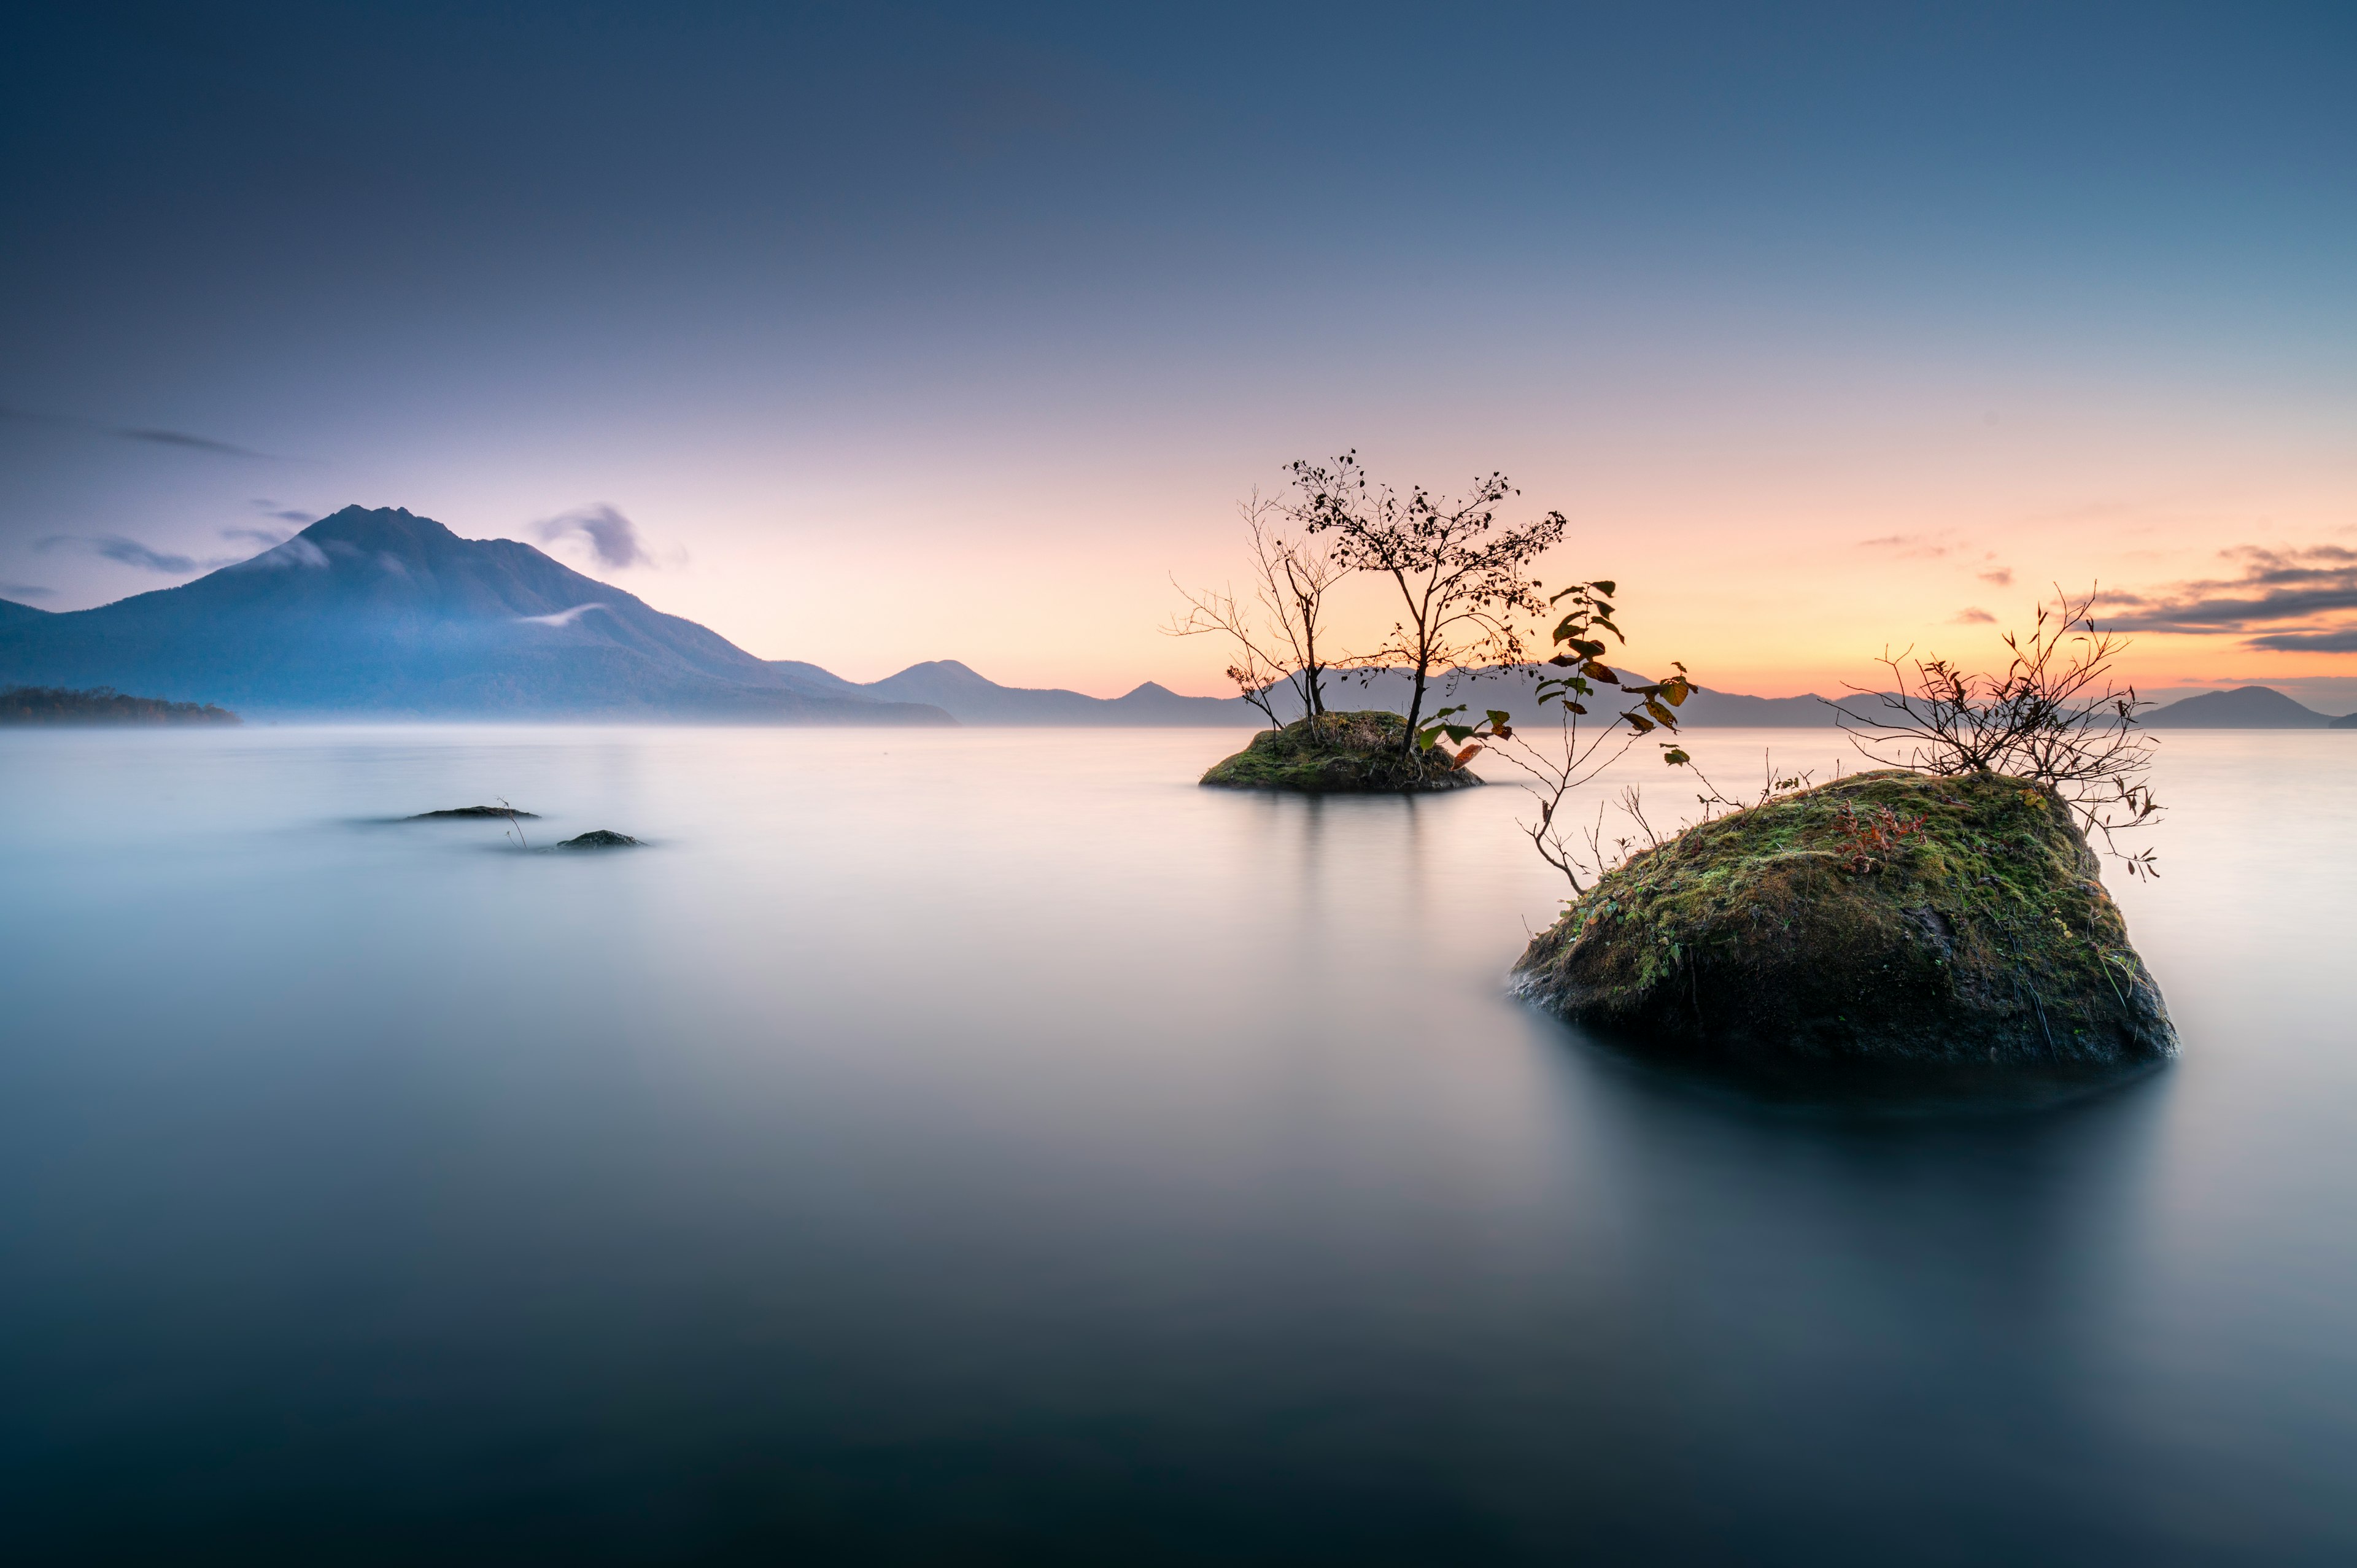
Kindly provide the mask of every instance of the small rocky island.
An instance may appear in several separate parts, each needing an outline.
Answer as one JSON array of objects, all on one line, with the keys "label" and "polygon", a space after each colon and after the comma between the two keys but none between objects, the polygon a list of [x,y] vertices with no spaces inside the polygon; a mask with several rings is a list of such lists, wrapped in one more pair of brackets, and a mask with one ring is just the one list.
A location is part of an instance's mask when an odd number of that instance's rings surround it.
[{"label": "small rocky island", "polygon": [[555,846],[562,850],[600,850],[640,846],[641,841],[630,836],[608,830],[593,830],[571,839],[562,841]]},{"label": "small rocky island", "polygon": [[2099,882],[2099,865],[2061,799],[2031,783],[1994,774],[1935,777],[1896,769],[1869,772],[1778,798],[1691,828],[1606,875],[1530,946],[1514,970],[1519,992],[1566,1018],[1660,1047],[1759,1066],[1872,1063],[1898,1066],[2034,1065],[2087,1071],[2149,1064],[2175,1055],[2177,1039],[2158,990],[2128,940],[2122,914]]},{"label": "small rocky island", "polygon": [[1419,793],[1474,787],[1485,782],[1440,749],[1426,751],[1407,746],[1407,721],[1399,714],[1374,710],[1328,714],[1258,733],[1245,750],[1222,760],[1201,777],[1201,786],[1288,790],[1308,793]]},{"label": "small rocky island", "polygon": [[475,805],[467,807],[436,810],[415,814],[405,821],[467,820],[538,821],[537,813],[500,806]]}]

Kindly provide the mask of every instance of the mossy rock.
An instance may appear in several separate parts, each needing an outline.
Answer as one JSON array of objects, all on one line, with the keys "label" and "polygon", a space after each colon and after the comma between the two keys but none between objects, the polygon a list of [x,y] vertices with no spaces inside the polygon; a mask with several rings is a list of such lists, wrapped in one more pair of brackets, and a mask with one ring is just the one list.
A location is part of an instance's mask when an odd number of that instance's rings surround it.
[{"label": "mossy rock", "polygon": [[1477,786],[1484,781],[1465,768],[1453,766],[1448,753],[1407,748],[1407,723],[1402,715],[1383,710],[1329,714],[1257,734],[1245,750],[1220,761],[1200,779],[1201,785],[1224,788],[1284,789],[1312,793],[1398,793],[1437,791]]},{"label": "mossy rock", "polygon": [[[1560,1015],[1652,1047],[1694,1050],[1760,1065],[1878,1062],[1909,1066],[2041,1065],[2074,1070],[2127,1068],[2173,1057],[2178,1045],[2158,989],[2129,943],[2123,917],[2099,881],[2099,865],[2061,799],[2031,783],[1991,774],[1944,779],[1888,769],[1841,779],[1699,824],[1607,875],[1529,947],[1515,969],[1517,990]],[[1880,828],[1888,843],[1862,839],[1860,827]]]}]

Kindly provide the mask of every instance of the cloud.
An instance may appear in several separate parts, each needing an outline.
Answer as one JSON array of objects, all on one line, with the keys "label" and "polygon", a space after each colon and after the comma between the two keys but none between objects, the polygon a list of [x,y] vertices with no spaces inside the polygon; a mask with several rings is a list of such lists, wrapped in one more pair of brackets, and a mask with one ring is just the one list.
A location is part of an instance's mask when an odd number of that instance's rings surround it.
[{"label": "cloud", "polygon": [[329,564],[328,558],[319,546],[309,539],[295,536],[240,564],[251,568],[274,570],[291,569],[299,567],[326,568]]},{"label": "cloud", "polygon": [[538,522],[534,529],[544,541],[553,542],[578,533],[587,540],[599,564],[618,568],[655,564],[641,546],[632,521],[611,505],[600,504],[583,508]]},{"label": "cloud", "polygon": [[237,564],[235,557],[200,561],[187,555],[160,551],[120,535],[51,535],[36,542],[35,549],[44,553],[63,547],[87,550],[104,558],[163,575],[180,575]]},{"label": "cloud", "polygon": [[1929,535],[1912,534],[1892,534],[1859,541],[1859,548],[1887,551],[1902,559],[1933,559],[1944,556],[1964,546],[1943,542]]},{"label": "cloud", "polygon": [[169,446],[248,458],[266,458],[267,455],[237,446],[177,431],[148,428],[118,428],[113,433],[124,438],[151,444]]},{"label": "cloud", "polygon": [[0,597],[19,600],[23,599],[52,596],[56,591],[47,586],[0,582]]},{"label": "cloud", "polygon": [[256,528],[226,528],[220,531],[221,537],[232,541],[245,540],[257,543],[265,549],[272,548],[285,542],[290,536],[285,531]]},{"label": "cloud", "polygon": [[1977,574],[1980,580],[1992,585],[2001,587],[2010,587],[2014,581],[2014,572],[2009,568],[1997,568]]},{"label": "cloud", "polygon": [[2250,648],[2281,651],[2335,652],[2357,652],[2357,626],[2330,631],[2290,632],[2268,633],[2251,638],[2246,645]]},{"label": "cloud", "polygon": [[59,425],[95,431],[126,440],[251,459],[275,460],[271,455],[186,432],[153,427],[119,427],[66,415],[43,413],[0,404],[0,418],[26,423]]},{"label": "cloud", "polygon": [[295,508],[281,508],[276,501],[264,498],[256,498],[252,504],[272,518],[303,527],[318,519],[313,512]]},{"label": "cloud", "polygon": [[518,618],[521,623],[556,627],[567,627],[589,610],[610,610],[610,607],[601,603],[590,602],[571,607],[564,610],[545,615]]},{"label": "cloud", "polygon": [[1966,607],[1956,614],[1953,618],[1954,624],[1994,624],[1997,618],[1990,612],[1979,607]]},{"label": "cloud", "polygon": [[2278,548],[2243,545],[2220,552],[2221,557],[2242,565],[2237,576],[2187,581],[2147,593],[2115,592],[2103,595],[2106,624],[2115,628],[2205,636],[2243,636],[2252,649],[2326,652],[2357,651],[2357,628],[2344,619],[2357,610],[2357,550],[2337,545]]}]

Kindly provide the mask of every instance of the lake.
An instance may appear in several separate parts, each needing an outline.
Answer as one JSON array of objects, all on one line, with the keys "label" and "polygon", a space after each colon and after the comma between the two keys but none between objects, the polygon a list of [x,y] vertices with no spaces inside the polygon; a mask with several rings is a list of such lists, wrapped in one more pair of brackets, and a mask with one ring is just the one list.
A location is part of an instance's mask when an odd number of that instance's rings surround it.
[{"label": "lake", "polygon": [[[2357,735],[2170,734],[2159,767],[2161,881],[2113,885],[2185,1041],[2178,1065],[2068,1104],[1906,1112],[1752,1094],[1633,1060],[1509,999],[1505,971],[1562,892],[1513,829],[1520,791],[1328,801],[1199,790],[1192,779],[1245,737],[1232,732],[248,726],[230,733],[99,731],[0,735],[0,1552],[15,1562],[338,1562],[2348,1563],[2357,1547],[2357,1052],[2351,1049],[2350,877],[2357,868]],[[1760,751],[1823,768],[1840,746],[1830,733],[1699,731],[1691,749],[1718,776],[1757,779]],[[522,826],[384,819],[501,798],[544,815]],[[636,834],[645,849],[583,855],[544,846],[591,827]]]}]

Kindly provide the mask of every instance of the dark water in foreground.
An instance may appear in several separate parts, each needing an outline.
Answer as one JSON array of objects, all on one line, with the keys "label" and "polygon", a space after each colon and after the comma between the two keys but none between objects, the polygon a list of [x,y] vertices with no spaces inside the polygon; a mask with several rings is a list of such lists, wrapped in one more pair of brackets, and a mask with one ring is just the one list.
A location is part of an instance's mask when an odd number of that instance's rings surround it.
[{"label": "dark water in foreground", "polygon": [[[235,733],[0,736],[0,1556],[11,1562],[1200,1562],[2350,1563],[2357,1548],[2357,1054],[2349,1036],[2357,736],[2190,734],[2168,740],[2162,883],[2121,894],[2188,1047],[2179,1067],[2106,1094],[2041,1111],[1898,1116],[1760,1101],[1639,1067],[1504,999],[1502,972],[1555,894],[1511,831],[1515,793],[1318,803],[1192,789],[1224,734],[249,729]],[[493,826],[365,821],[500,795],[550,814],[532,840],[610,826],[656,845],[604,858],[514,853]],[[1735,774],[1833,742],[1714,732],[1695,750]]]}]

